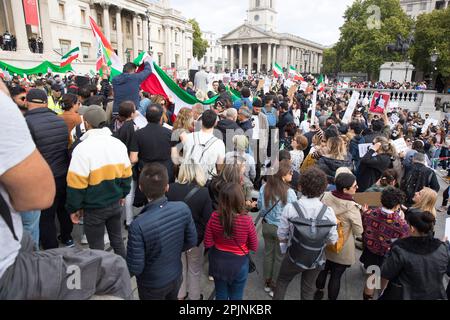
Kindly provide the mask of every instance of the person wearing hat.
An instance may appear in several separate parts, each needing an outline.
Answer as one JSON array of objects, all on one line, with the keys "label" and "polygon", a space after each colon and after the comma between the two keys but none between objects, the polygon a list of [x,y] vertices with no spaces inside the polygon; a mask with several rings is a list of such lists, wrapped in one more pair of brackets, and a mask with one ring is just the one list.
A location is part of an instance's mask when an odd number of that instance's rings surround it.
[{"label": "person wearing hat", "polygon": [[74,246],[73,240],[71,236],[73,226],[67,213],[64,208],[66,197],[66,179],[69,162],[67,153],[69,140],[68,128],[64,120],[48,108],[48,98],[45,92],[39,89],[32,89],[27,93],[26,100],[26,107],[28,110],[25,114],[25,118],[36,146],[43,156],[52,170],[56,186],[56,193],[53,204],[49,209],[42,211],[40,222],[40,236],[41,244],[44,250],[54,249],[59,247],[55,222],[55,215],[57,215],[59,220],[61,233],[60,238],[62,243],[69,247]]},{"label": "person wearing hat", "polygon": [[53,111],[57,114],[59,115],[63,113],[63,111],[61,107],[63,90],[62,86],[60,84],[54,83],[51,87],[51,93],[48,97],[48,108]]},{"label": "person wearing hat", "polygon": [[81,138],[81,142],[73,151],[67,178],[67,198],[66,207],[74,224],[78,224],[83,216],[84,229],[90,249],[104,250],[104,231],[106,227],[112,248],[116,254],[126,258],[126,254],[122,236],[121,219],[125,199],[131,188],[132,167],[128,155],[127,147],[119,140],[113,137],[110,129],[106,127],[106,112],[99,106],[91,106],[85,113],[83,119],[87,132]]},{"label": "person wearing hat", "polygon": [[240,128],[244,131],[247,135],[252,136],[253,125],[251,120],[252,118],[252,114],[248,107],[241,107],[238,112],[238,119]]}]

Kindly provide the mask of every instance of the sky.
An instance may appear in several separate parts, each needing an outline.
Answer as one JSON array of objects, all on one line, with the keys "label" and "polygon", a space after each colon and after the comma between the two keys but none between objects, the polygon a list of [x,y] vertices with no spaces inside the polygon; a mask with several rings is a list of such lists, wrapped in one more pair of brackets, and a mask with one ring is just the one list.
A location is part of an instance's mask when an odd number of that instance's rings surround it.
[{"label": "sky", "polygon": [[[278,22],[278,32],[289,33],[314,41],[326,46],[331,45],[337,42],[340,34],[339,28],[344,22],[343,16],[346,9],[354,0],[277,0]],[[249,0],[225,0],[221,1],[213,0],[170,0],[171,6],[181,12],[187,18],[196,18],[199,23],[202,30],[214,32],[221,36],[229,32],[243,24],[247,16],[247,12],[249,4]]]}]

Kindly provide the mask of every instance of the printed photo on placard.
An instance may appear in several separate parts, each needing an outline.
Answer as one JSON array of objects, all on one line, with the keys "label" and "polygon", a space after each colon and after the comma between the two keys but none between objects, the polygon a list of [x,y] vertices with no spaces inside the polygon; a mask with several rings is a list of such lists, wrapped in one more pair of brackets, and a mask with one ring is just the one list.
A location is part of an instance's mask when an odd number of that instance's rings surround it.
[{"label": "printed photo on placard", "polygon": [[372,100],[369,111],[370,113],[379,114],[384,114],[389,104],[390,100],[390,94],[388,93],[384,93],[376,92],[373,97]]}]

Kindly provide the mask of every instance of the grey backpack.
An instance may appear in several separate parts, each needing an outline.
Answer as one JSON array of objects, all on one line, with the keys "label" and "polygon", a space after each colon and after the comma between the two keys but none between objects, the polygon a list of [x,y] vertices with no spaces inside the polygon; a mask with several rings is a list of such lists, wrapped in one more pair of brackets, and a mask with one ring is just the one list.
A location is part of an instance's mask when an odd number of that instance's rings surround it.
[{"label": "grey backpack", "polygon": [[288,250],[288,255],[292,262],[302,269],[311,270],[321,266],[324,262],[324,252],[331,229],[337,225],[329,220],[322,220],[328,208],[325,204],[316,219],[306,219],[298,203],[293,201],[293,205],[299,216],[288,221],[294,225],[294,231],[291,243],[291,245]]}]

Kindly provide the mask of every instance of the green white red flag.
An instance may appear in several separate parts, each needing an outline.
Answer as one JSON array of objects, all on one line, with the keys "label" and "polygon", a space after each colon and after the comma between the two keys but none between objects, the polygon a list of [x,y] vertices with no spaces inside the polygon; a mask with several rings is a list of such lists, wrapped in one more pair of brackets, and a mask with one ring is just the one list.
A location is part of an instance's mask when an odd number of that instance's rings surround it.
[{"label": "green white red flag", "polygon": [[289,72],[290,78],[291,78],[295,81],[304,81],[304,79],[301,74],[298,73],[295,67],[291,66],[290,67]]},{"label": "green white red flag", "polygon": [[70,64],[75,60],[78,59],[80,50],[79,47],[76,47],[63,56],[62,55],[61,60],[60,67],[64,67]]},{"label": "green white red flag", "polygon": [[275,78],[278,78],[282,76],[283,74],[283,70],[281,66],[276,63],[274,63],[273,68],[273,74]]}]

